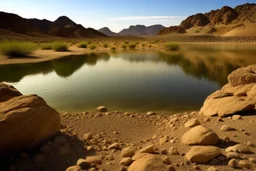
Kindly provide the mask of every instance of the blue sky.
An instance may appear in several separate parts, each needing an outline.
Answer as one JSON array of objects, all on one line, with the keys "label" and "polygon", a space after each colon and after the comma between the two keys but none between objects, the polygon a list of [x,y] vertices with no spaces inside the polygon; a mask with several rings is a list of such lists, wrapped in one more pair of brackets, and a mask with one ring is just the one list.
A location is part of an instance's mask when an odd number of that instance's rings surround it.
[{"label": "blue sky", "polygon": [[26,18],[37,18],[42,19],[44,18],[53,21],[57,19],[58,17],[63,15],[67,16],[77,23],[81,24],[86,27],[91,27],[97,29],[106,26],[116,32],[131,25],[142,24],[146,25],[161,24],[165,26],[178,25],[185,18],[190,15],[201,12],[202,13],[207,12],[213,9],[218,9],[225,5],[233,7],[245,3],[256,3],[256,0],[182,0],[184,1],[178,0],[1,0],[0,11],[15,13]]}]

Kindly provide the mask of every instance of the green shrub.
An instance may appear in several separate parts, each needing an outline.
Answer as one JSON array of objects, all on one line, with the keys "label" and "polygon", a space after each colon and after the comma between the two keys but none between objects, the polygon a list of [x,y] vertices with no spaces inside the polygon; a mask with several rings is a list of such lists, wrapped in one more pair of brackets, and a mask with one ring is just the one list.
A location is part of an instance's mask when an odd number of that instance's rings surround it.
[{"label": "green shrub", "polygon": [[127,47],[128,46],[124,43],[124,45],[123,43],[121,47],[123,48],[121,49],[126,49]]},{"label": "green shrub", "polygon": [[116,47],[112,47],[111,49],[112,51],[116,51]]},{"label": "green shrub", "polygon": [[80,48],[87,48],[88,44],[87,42],[81,42],[79,45]]},{"label": "green shrub", "polygon": [[168,42],[166,43],[165,44],[165,48],[168,50],[172,51],[176,51],[180,49],[180,44],[173,42]]},{"label": "green shrub", "polygon": [[125,41],[125,44],[129,44],[129,41]]},{"label": "green shrub", "polygon": [[10,41],[9,41],[4,42],[0,43],[0,52],[4,55],[8,56],[9,57],[24,57],[29,55],[34,51],[37,49],[37,45],[35,43],[29,42]]},{"label": "green shrub", "polygon": [[52,45],[49,43],[45,43],[41,45],[41,49],[44,50],[51,50],[52,49]]},{"label": "green shrub", "polygon": [[131,49],[135,49],[136,48],[136,44],[129,44],[129,48]]},{"label": "green shrub", "polygon": [[106,43],[102,45],[104,46],[102,47],[107,48],[108,46],[108,44]]},{"label": "green shrub", "polygon": [[143,43],[140,45],[144,48],[146,44],[144,43]]},{"label": "green shrub", "polygon": [[94,44],[90,44],[88,47],[92,50],[96,49],[96,45]]},{"label": "green shrub", "polygon": [[52,45],[52,49],[55,51],[59,52],[63,52],[68,51],[68,49],[69,45],[67,43],[63,42],[53,42]]}]

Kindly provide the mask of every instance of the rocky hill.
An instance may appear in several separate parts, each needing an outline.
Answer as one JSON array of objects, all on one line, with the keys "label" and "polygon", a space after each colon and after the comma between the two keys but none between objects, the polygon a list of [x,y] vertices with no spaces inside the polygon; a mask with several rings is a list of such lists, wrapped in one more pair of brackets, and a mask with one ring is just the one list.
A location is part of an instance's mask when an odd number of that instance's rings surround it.
[{"label": "rocky hill", "polygon": [[251,4],[247,3],[247,4],[240,5],[234,8],[233,8],[226,6],[222,7],[221,9],[213,10],[209,12],[204,14],[200,13],[190,16],[183,20],[179,26],[180,27],[171,27],[163,29],[158,32],[158,35],[168,34],[171,33],[185,33],[184,31],[180,32],[180,29],[184,29],[186,30],[195,27],[202,27],[207,26],[212,27],[220,25],[240,24],[241,23],[256,23],[256,4]]},{"label": "rocky hill", "polygon": [[98,31],[108,36],[118,36],[118,34],[112,31],[107,27],[104,27],[98,30]]},{"label": "rocky hill", "polygon": [[141,25],[136,25],[134,26],[130,26],[129,28],[125,29],[124,29],[117,34],[122,35],[128,35],[141,36],[152,35],[156,35],[161,29],[165,28],[164,26],[160,25],[154,25],[146,27],[147,26]]},{"label": "rocky hill", "polygon": [[19,16],[15,14],[0,12],[0,29],[5,30],[7,30],[16,33],[28,35],[39,36],[43,34],[63,37],[105,37],[106,35],[95,30],[91,28],[85,28],[81,25],[76,23],[67,17],[66,16],[62,16],[53,22],[50,21],[45,19],[41,20],[37,19],[26,19]]}]

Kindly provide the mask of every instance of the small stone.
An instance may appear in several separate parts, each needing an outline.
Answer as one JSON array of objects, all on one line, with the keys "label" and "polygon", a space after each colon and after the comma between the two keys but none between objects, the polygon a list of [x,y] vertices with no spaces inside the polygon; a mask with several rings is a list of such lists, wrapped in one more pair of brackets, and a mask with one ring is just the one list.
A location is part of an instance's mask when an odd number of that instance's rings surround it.
[{"label": "small stone", "polygon": [[155,150],[155,146],[153,145],[149,145],[145,147],[140,150],[140,153],[153,153]]},{"label": "small stone", "polygon": [[162,145],[168,141],[168,137],[166,136],[162,137],[159,141],[160,145]]},{"label": "small stone", "polygon": [[96,111],[103,112],[107,112],[107,108],[104,106],[100,106],[98,107],[97,107]]},{"label": "small stone", "polygon": [[220,160],[222,162],[226,161],[226,157],[222,155],[221,154],[218,158],[218,160]]},{"label": "small stone", "polygon": [[131,157],[125,157],[127,158],[123,158],[120,162],[121,165],[125,166],[129,166],[133,161]]},{"label": "small stone", "polygon": [[226,149],[225,151],[226,153],[231,152],[235,152],[239,153],[250,154],[251,152],[251,151],[247,146],[240,144],[236,144],[238,145],[231,146],[227,148]]},{"label": "small stone", "polygon": [[219,171],[219,169],[215,168],[217,167],[212,166],[208,168],[207,171]]},{"label": "small stone", "polygon": [[86,162],[87,162],[92,165],[93,164],[99,165],[102,164],[102,160],[100,156],[87,156],[86,158]]},{"label": "small stone", "polygon": [[156,113],[151,111],[150,111],[149,112],[148,111],[146,115],[148,116],[152,116],[157,114]]},{"label": "small stone", "polygon": [[171,165],[168,166],[168,171],[176,171],[175,167]]},{"label": "small stone", "polygon": [[229,127],[231,126],[225,125],[223,125],[220,130],[223,131],[234,131],[236,129]]},{"label": "small stone", "polygon": [[236,159],[232,159],[228,162],[228,166],[232,167],[233,168],[237,168],[238,167],[238,163]]},{"label": "small stone", "polygon": [[198,165],[194,165],[193,168],[193,169],[198,170],[200,170],[200,167]]},{"label": "small stone", "polygon": [[92,166],[84,159],[79,159],[77,162],[77,164],[80,168],[85,170],[90,168]]},{"label": "small stone", "polygon": [[119,143],[115,143],[111,144],[108,148],[109,150],[112,149],[118,149],[116,150],[120,149],[120,147]]},{"label": "small stone", "polygon": [[251,168],[251,164],[250,161],[246,160],[240,160],[238,163],[238,165],[239,167],[244,168],[250,169]]},{"label": "small stone", "polygon": [[224,122],[224,120],[220,117],[218,117],[217,120],[217,122]]},{"label": "small stone", "polygon": [[169,151],[170,154],[173,155],[180,155],[180,154],[177,148],[173,147],[171,147]]},{"label": "small stone", "polygon": [[91,140],[92,138],[92,134],[90,133],[85,133],[83,137],[84,140]]},{"label": "small stone", "polygon": [[188,121],[187,121],[184,126],[186,127],[184,128],[190,128],[200,125],[200,122],[196,119],[192,119]]},{"label": "small stone", "polygon": [[171,163],[171,161],[169,157],[165,156],[163,159],[163,162],[168,165],[172,164]]},{"label": "small stone", "polygon": [[210,118],[206,118],[205,117],[204,122],[210,122],[212,120]]},{"label": "small stone", "polygon": [[240,159],[241,157],[238,153],[234,152],[228,152],[226,156],[227,156],[227,159]]},{"label": "small stone", "polygon": [[124,157],[132,157],[135,153],[135,148],[131,147],[127,147],[123,149],[122,148],[121,156]]},{"label": "small stone", "polygon": [[39,154],[35,156],[34,161],[37,162],[44,162],[46,158],[45,157],[44,155]]},{"label": "small stone", "polygon": [[238,120],[242,119],[242,116],[240,115],[233,115],[232,118],[232,120],[236,121],[234,120]]},{"label": "small stone", "polygon": [[249,140],[246,144],[246,146],[249,146],[254,147],[255,145],[250,141]]},{"label": "small stone", "polygon": [[127,168],[123,166],[121,166],[120,171],[127,171]]}]

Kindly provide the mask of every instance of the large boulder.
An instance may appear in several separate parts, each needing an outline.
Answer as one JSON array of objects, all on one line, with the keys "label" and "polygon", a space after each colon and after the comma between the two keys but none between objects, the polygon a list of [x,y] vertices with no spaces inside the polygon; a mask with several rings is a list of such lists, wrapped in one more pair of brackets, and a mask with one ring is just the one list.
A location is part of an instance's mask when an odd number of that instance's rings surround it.
[{"label": "large boulder", "polygon": [[224,116],[234,114],[238,112],[250,111],[254,110],[255,106],[255,103],[251,101],[249,101],[241,97],[235,96],[226,96],[228,97],[218,98],[211,98],[206,99],[204,103],[202,109],[201,107],[200,112],[207,116],[213,116],[217,115],[220,116]]},{"label": "large boulder", "polygon": [[185,156],[188,161],[195,163],[199,163],[203,164],[208,162],[212,159],[220,155],[221,154],[221,150],[219,148],[212,146],[193,146],[195,147],[191,147],[191,148],[186,154],[186,156]]},{"label": "large boulder", "polygon": [[153,170],[162,171],[168,171],[168,166],[164,164],[163,160],[158,156],[150,154],[147,154],[133,162],[129,168],[128,171],[155,171]]},{"label": "large boulder", "polygon": [[40,143],[46,140],[57,133],[60,127],[60,117],[57,111],[47,105],[45,101],[41,98],[35,95],[30,95],[26,96],[17,96],[10,99],[6,101],[0,103],[0,128],[1,132],[0,137],[0,156],[6,155],[18,151],[23,150],[30,149],[36,146]]},{"label": "large boulder", "polygon": [[209,129],[201,125],[194,127],[184,134],[181,140],[182,143],[188,145],[214,145],[218,143],[219,142],[219,138],[218,135]]},{"label": "large boulder", "polygon": [[247,67],[240,68],[234,71],[228,76],[228,80],[231,85],[233,86],[242,85],[240,84],[245,84],[256,83],[256,65],[251,65]]},{"label": "large boulder", "polygon": [[0,102],[2,102],[10,99],[17,96],[21,96],[22,94],[17,90],[13,87],[13,86],[2,83],[0,83]]}]

